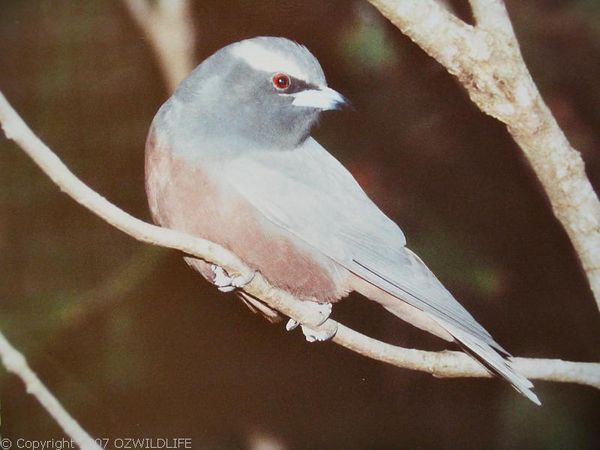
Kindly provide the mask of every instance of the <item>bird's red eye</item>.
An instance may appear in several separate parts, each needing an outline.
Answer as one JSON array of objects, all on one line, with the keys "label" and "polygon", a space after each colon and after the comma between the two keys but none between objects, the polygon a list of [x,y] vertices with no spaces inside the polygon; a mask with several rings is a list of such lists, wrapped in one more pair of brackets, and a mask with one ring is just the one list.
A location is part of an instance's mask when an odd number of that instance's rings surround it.
[{"label": "bird's red eye", "polygon": [[283,90],[287,89],[290,85],[291,81],[289,76],[283,73],[278,73],[273,76],[272,81],[274,86],[279,90]]}]

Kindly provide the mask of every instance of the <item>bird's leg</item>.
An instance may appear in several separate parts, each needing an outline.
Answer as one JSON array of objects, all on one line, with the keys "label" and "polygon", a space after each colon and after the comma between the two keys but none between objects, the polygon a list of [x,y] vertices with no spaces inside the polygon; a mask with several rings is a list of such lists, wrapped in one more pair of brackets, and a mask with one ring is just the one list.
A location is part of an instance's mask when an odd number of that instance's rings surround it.
[{"label": "bird's leg", "polygon": [[[250,273],[242,276],[230,277],[222,267],[213,264],[209,266],[212,273],[212,283],[222,292],[231,292],[238,288],[242,288],[254,278],[255,272]],[[314,330],[291,319],[286,323],[286,329],[290,331],[296,328],[300,325],[307,342],[325,341],[333,337],[336,331],[324,330]],[[322,319],[319,324],[323,324],[330,316],[333,306],[329,303],[319,303],[307,301],[307,305],[320,315]],[[258,310],[270,320],[276,320],[277,312],[255,300],[250,302],[251,310]],[[247,304],[251,298],[243,294],[243,299]],[[264,312],[266,307],[269,313]],[[262,306],[258,308],[258,303]]]},{"label": "bird's leg", "polygon": [[[296,321],[290,318],[286,325],[286,330],[289,331],[294,330],[299,325],[300,325],[303,333],[308,342],[325,341],[331,339],[335,333],[328,330],[314,330],[304,325],[300,324]],[[319,325],[323,324],[329,317],[332,311],[332,303],[327,303],[319,304],[321,303],[310,302],[311,307],[322,316],[322,320]]]},{"label": "bird's leg", "polygon": [[213,264],[211,266],[211,270],[213,273],[213,284],[217,287],[219,291],[224,292],[230,292],[238,288],[242,288],[250,282],[251,282],[255,275],[255,272],[251,272],[245,275],[230,277],[225,270],[221,267]]}]

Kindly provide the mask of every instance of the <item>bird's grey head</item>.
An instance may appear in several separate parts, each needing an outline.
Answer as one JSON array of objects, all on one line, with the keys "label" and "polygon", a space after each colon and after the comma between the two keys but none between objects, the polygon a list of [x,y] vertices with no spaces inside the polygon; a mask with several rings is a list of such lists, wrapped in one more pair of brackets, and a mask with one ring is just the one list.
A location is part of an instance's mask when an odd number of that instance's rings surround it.
[{"label": "bird's grey head", "polygon": [[270,37],[258,37],[237,42],[223,48],[201,63],[180,86],[166,106],[179,112],[179,117],[173,127],[181,127],[182,120],[186,123],[181,132],[195,139],[202,138],[222,148],[293,149],[308,137],[321,112],[325,110],[337,109],[346,103],[344,97],[327,86],[323,71],[317,59],[303,46],[284,38]]}]

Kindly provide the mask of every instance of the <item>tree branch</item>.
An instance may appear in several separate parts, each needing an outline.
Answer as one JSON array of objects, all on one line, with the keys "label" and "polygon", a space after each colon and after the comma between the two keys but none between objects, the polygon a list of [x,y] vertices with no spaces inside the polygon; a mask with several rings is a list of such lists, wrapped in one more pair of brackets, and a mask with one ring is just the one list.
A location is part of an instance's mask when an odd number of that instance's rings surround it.
[{"label": "tree branch", "polygon": [[0,356],[4,365],[8,371],[14,373],[22,380],[25,385],[27,392],[35,397],[49,414],[53,417],[67,435],[83,450],[103,450],[89,435],[67,412],[31,369],[23,355],[14,348],[0,331]]},{"label": "tree branch", "polygon": [[[179,250],[185,253],[221,266],[233,275],[243,275],[251,270],[237,257],[217,244],[172,230],[151,225],[135,218],[113,205],[78,179],[40,139],[30,129],[0,93],[0,122],[7,137],[15,141],[57,185],[62,191],[118,229],[143,242]],[[365,336],[330,319],[320,326],[321,317],[309,305],[286,292],[270,285],[258,272],[251,282],[243,288],[248,293],[260,299],[273,308],[301,323],[318,330],[337,331],[332,341],[365,356],[405,368],[427,372],[439,377],[485,377],[489,375],[479,364],[464,354],[456,352],[427,352],[393,346]],[[529,378],[578,383],[600,388],[600,363],[582,363],[557,360],[541,360],[522,358],[514,358],[514,366]]]},{"label": "tree branch", "polygon": [[506,12],[505,6],[503,0],[470,0],[469,2],[478,28],[489,30],[493,30],[504,33],[507,36],[514,36],[514,32],[510,21]]},{"label": "tree branch", "polygon": [[[390,345],[363,335],[338,323],[338,330],[336,335],[333,339],[336,343],[365,356],[403,368],[424,372],[440,378],[473,377],[491,377],[492,375],[487,371],[474,359],[462,352],[451,351],[433,352],[404,348]],[[511,359],[512,367],[527,378],[561,382],[569,382],[587,385],[600,389],[600,363],[571,362],[558,359],[545,359],[516,357]]]},{"label": "tree branch", "polygon": [[146,0],[122,0],[135,22],[149,40],[165,77],[169,92],[174,91],[179,82],[189,74],[195,66],[193,56],[194,56],[195,30],[192,20],[191,3],[186,0],[158,0],[154,7]]},{"label": "tree branch", "polygon": [[581,262],[597,304],[600,310],[600,202],[586,174],[582,157],[570,144],[543,100],[525,64],[504,3],[500,0],[469,0],[478,25],[473,27],[459,20],[436,2],[429,0],[369,0],[386,17],[425,51],[439,62],[464,85],[471,99],[481,110],[506,124],[509,132],[521,148],[546,192],[554,213],[568,235]]}]

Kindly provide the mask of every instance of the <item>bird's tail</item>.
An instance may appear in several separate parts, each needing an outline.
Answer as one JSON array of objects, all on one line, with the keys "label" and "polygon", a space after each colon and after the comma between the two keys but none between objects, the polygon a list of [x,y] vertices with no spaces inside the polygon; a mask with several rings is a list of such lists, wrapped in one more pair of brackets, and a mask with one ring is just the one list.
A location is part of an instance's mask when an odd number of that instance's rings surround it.
[{"label": "bird's tail", "polygon": [[452,335],[459,346],[468,354],[483,365],[490,372],[507,380],[513,387],[516,390],[537,405],[541,405],[540,400],[532,390],[533,384],[526,378],[514,370],[509,359],[510,354],[502,355],[487,343],[476,337],[447,323],[441,325]]},{"label": "bird's tail", "polygon": [[404,301],[400,295],[387,292],[368,281],[356,276],[353,280],[352,288],[368,298],[377,302],[394,315],[415,326],[448,341],[457,343],[463,350],[486,368],[489,372],[506,380],[519,392],[537,405],[541,404],[538,398],[531,390],[533,386],[531,382],[512,368],[510,358],[510,354],[494,341],[490,335],[473,320],[475,332],[471,332],[467,329],[452,324],[442,318],[413,306]]}]

